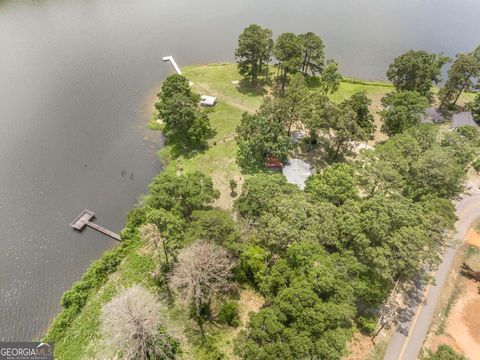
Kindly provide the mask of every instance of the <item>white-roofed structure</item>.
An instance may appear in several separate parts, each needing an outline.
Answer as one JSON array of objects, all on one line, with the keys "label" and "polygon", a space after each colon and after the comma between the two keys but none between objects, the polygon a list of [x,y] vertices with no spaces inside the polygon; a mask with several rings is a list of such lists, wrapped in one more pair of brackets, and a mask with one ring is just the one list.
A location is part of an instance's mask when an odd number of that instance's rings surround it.
[{"label": "white-roofed structure", "polygon": [[200,104],[203,106],[214,106],[216,103],[216,97],[204,95],[202,95],[201,98]]},{"label": "white-roofed structure", "polygon": [[283,167],[283,174],[286,178],[289,183],[297,185],[301,189],[303,190],[305,186],[305,182],[307,178],[311,175],[311,166],[306,162],[300,159],[289,159],[288,163]]}]

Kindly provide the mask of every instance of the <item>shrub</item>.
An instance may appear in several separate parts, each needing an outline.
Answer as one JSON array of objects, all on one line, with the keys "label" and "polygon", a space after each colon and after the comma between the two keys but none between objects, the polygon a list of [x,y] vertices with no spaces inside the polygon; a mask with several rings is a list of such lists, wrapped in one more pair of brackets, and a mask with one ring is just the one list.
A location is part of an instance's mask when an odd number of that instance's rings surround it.
[{"label": "shrub", "polygon": [[367,335],[372,335],[375,330],[376,324],[376,319],[372,317],[359,317],[356,321],[357,324],[362,332]]},{"label": "shrub", "polygon": [[218,321],[221,323],[226,324],[230,326],[237,327],[240,325],[239,311],[239,307],[237,302],[229,300],[224,303],[220,309],[218,316]]}]

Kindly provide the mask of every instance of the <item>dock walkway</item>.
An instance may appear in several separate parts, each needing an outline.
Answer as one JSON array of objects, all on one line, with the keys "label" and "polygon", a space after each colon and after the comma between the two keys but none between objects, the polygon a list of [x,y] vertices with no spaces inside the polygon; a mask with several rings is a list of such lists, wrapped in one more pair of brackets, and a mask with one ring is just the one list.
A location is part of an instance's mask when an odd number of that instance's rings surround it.
[{"label": "dock walkway", "polygon": [[91,210],[85,209],[69,224],[72,228],[78,231],[81,231],[87,226],[96,230],[118,241],[122,241],[120,235],[113,232],[95,223],[91,222],[95,217],[95,213]]}]

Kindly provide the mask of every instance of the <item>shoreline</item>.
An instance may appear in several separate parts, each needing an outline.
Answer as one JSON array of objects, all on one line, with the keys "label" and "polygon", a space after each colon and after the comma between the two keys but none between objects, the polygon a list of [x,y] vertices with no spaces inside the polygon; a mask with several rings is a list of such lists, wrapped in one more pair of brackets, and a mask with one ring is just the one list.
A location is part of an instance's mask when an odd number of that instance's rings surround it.
[{"label": "shoreline", "polygon": [[[192,79],[194,92],[207,92],[213,95],[220,95],[219,102],[210,116],[212,124],[217,131],[217,135],[209,142],[210,147],[206,151],[191,158],[180,157],[168,160],[169,146],[163,146],[158,152],[163,171],[181,168],[184,173],[199,170],[212,177],[214,187],[221,191],[221,198],[212,205],[229,211],[233,205],[233,199],[229,196],[228,183],[231,178],[238,182],[240,192],[244,178],[235,162],[236,143],[233,135],[243,112],[247,109],[255,110],[263,97],[257,95],[251,96],[239,92],[235,83],[237,79],[236,64],[230,63],[205,65],[193,65],[184,67],[185,76]],[[93,301],[98,301],[95,306],[101,304],[104,289],[109,287],[110,279],[116,276],[125,261],[141,247],[141,241],[135,227],[135,216],[128,218],[124,228],[121,233],[126,240],[119,245],[107,251],[98,259],[91,263],[80,279],[72,284],[71,288],[62,295],[62,305],[70,303],[68,297],[81,297],[81,303],[72,302],[75,307],[66,306],[51,320],[43,339],[47,340],[58,338],[64,341],[64,335],[72,326],[83,315],[82,310]],[[385,93],[393,88],[392,84],[345,78],[342,82],[341,89],[331,97],[338,100],[348,97],[353,92],[363,88],[375,101],[372,106],[373,110],[379,104],[379,100]],[[157,92],[160,88],[163,81],[145,95],[142,107],[145,120],[142,133],[149,134],[153,131],[161,136],[159,130],[149,130],[147,127],[153,112]],[[139,208],[135,207],[130,211],[131,215]],[[209,69],[208,76],[205,75],[205,69]],[[207,79],[207,83],[201,81]]]}]

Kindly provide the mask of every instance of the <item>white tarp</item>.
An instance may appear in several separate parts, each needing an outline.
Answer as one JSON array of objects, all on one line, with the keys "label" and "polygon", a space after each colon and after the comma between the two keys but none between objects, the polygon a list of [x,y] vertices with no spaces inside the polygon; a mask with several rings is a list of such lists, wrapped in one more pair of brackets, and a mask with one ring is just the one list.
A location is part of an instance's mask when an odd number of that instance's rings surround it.
[{"label": "white tarp", "polygon": [[303,190],[305,186],[305,182],[307,178],[311,175],[311,166],[306,162],[300,159],[289,159],[289,161],[283,168],[283,173],[289,183],[297,185],[301,189]]}]

